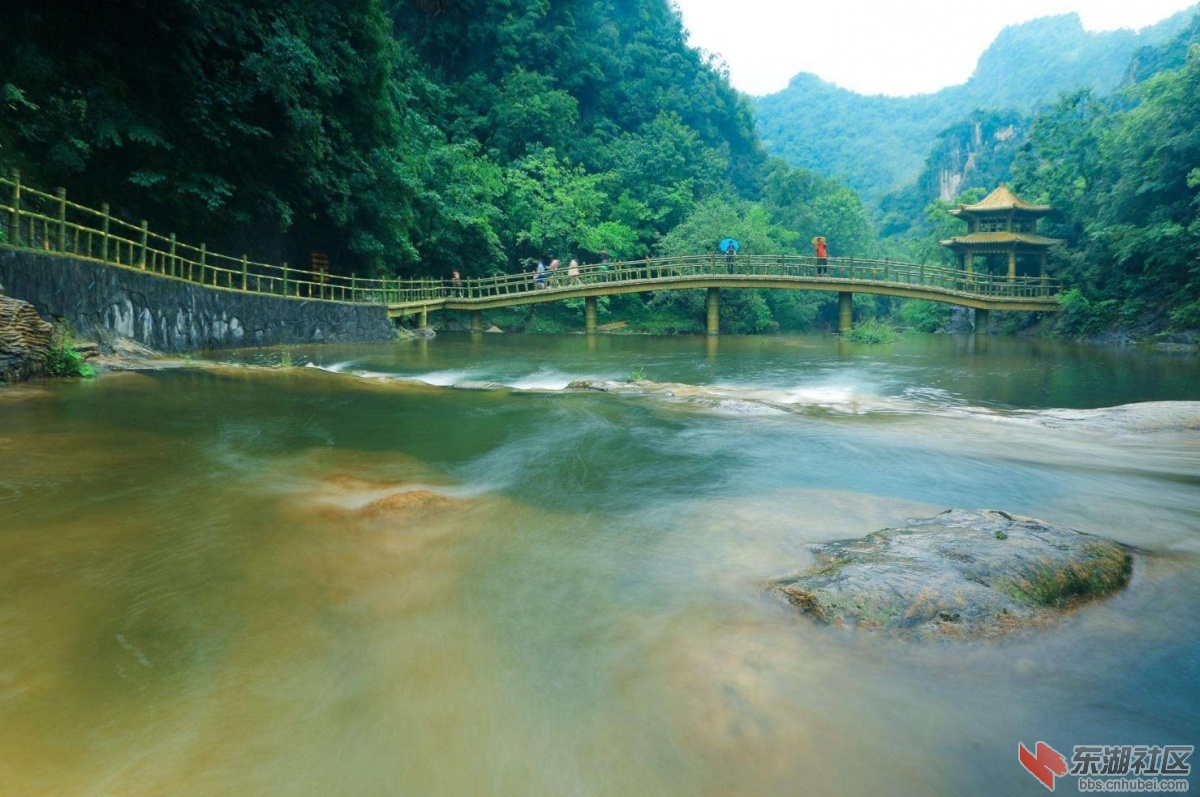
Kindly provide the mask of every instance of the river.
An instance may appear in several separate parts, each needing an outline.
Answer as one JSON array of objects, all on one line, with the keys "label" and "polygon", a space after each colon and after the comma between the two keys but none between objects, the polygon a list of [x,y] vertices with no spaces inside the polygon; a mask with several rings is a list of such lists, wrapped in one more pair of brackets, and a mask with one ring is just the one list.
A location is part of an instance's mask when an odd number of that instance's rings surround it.
[{"label": "river", "polygon": [[[1200,400],[1200,357],[1034,341],[923,336],[888,346],[858,346],[819,336],[691,338],[459,335],[388,346],[292,348],[290,369],[193,366],[0,388],[0,795],[43,795],[822,795],[1039,794],[1044,788],[1017,764],[1017,744],[1043,740],[1069,756],[1072,744],[1196,744],[1200,701],[1200,433],[1116,431],[1039,422],[1051,408],[1087,409],[1144,401]],[[1139,548],[1130,588],[1044,629],[990,642],[914,643],[817,626],[766,591],[764,583],[812,563],[805,544],[858,536],[952,507],[1004,509],[1104,535]],[[698,394],[619,395],[564,390],[572,380],[633,377],[702,387]],[[278,363],[280,352],[222,354],[229,363]]]}]

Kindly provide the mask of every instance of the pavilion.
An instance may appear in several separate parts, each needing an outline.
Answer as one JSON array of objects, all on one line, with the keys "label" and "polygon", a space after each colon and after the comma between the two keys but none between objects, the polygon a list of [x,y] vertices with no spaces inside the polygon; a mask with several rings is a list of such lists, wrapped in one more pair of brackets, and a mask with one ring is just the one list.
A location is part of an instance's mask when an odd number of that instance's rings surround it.
[{"label": "pavilion", "polygon": [[1007,274],[1010,281],[1017,277],[1018,259],[1034,259],[1039,265],[1038,275],[1045,278],[1048,251],[1051,247],[1063,244],[1065,240],[1043,237],[1037,233],[1037,222],[1040,217],[1053,212],[1052,206],[1030,204],[1020,199],[1006,186],[1002,185],[981,201],[972,205],[961,205],[949,212],[969,224],[968,234],[939,242],[959,255],[960,264],[968,274],[974,273],[976,258],[997,255],[1007,255]]}]

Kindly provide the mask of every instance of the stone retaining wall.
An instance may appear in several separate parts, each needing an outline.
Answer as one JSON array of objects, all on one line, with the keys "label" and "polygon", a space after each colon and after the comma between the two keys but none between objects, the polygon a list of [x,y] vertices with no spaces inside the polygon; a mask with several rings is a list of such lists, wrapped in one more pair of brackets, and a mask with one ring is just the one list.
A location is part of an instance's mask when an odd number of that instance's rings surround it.
[{"label": "stone retaining wall", "polygon": [[78,337],[103,341],[113,335],[130,338],[163,352],[190,352],[211,349],[315,343],[381,342],[395,339],[395,332],[384,307],[355,305],[295,298],[249,294],[219,289],[75,258],[11,250],[0,250],[0,281],[9,296],[30,302],[44,319],[68,322]]}]

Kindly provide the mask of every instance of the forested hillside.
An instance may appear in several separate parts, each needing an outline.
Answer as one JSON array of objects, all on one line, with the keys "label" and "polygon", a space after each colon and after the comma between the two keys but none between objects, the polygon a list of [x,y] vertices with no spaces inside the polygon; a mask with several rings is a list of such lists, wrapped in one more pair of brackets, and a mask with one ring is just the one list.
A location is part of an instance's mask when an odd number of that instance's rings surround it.
[{"label": "forested hillside", "polygon": [[1115,326],[1138,331],[1200,329],[1200,101],[1200,45],[1193,45],[1186,63],[1176,69],[1168,69],[1110,98],[1084,91],[1066,97],[1035,120],[1030,139],[1016,161],[1016,189],[1032,201],[1048,202],[1061,210],[1057,218],[1045,227],[1047,234],[1065,237],[1069,246],[1054,252],[1053,269],[1070,287],[1060,325],[1067,332],[1090,334]]},{"label": "forested hillside", "polygon": [[[14,0],[0,20],[0,169],[20,168],[28,181],[47,187],[65,185],[74,200],[94,205],[108,200],[117,214],[222,250],[303,264],[313,251],[326,252],[338,273],[445,277],[527,269],[539,258],[643,257],[671,248],[710,252],[722,236],[742,237],[751,251],[809,251],[811,236],[837,230],[837,254],[868,254],[876,238],[858,197],[842,185],[767,160],[755,133],[751,104],[705,56],[687,46],[679,14],[666,0],[504,0],[352,0],[334,4],[305,0],[121,0],[92,4],[55,0]],[[780,326],[778,318],[758,313],[738,321],[738,300],[729,301],[730,322],[750,332]],[[671,315],[670,305],[652,314],[631,296],[623,310],[629,316]],[[666,325],[683,328],[700,320],[680,316]]]},{"label": "forested hillside", "polygon": [[1029,113],[1039,106],[1054,101],[1060,93],[1086,88],[1105,95],[1125,81],[1132,57],[1142,48],[1160,46],[1176,35],[1191,20],[1192,12],[1183,12],[1140,32],[1122,31],[1088,33],[1076,14],[1044,18],[1006,28],[982,56],[972,77],[965,83],[935,93],[904,98],[860,95],[831,85],[810,74],[797,75],[786,90],[755,100],[760,133],[769,151],[797,167],[811,169],[828,177],[841,178],[876,206],[884,195],[905,188],[917,180],[924,160],[941,132],[979,110],[1013,110]]}]

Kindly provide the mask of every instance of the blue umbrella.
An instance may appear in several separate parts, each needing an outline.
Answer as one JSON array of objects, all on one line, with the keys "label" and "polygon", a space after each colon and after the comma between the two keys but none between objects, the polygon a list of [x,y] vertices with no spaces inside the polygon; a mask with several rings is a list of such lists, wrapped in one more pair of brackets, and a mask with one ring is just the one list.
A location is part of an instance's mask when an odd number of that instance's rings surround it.
[{"label": "blue umbrella", "polygon": [[719,248],[721,252],[727,252],[731,247],[735,253],[740,251],[740,244],[736,239],[730,238],[725,238],[719,244]]}]

